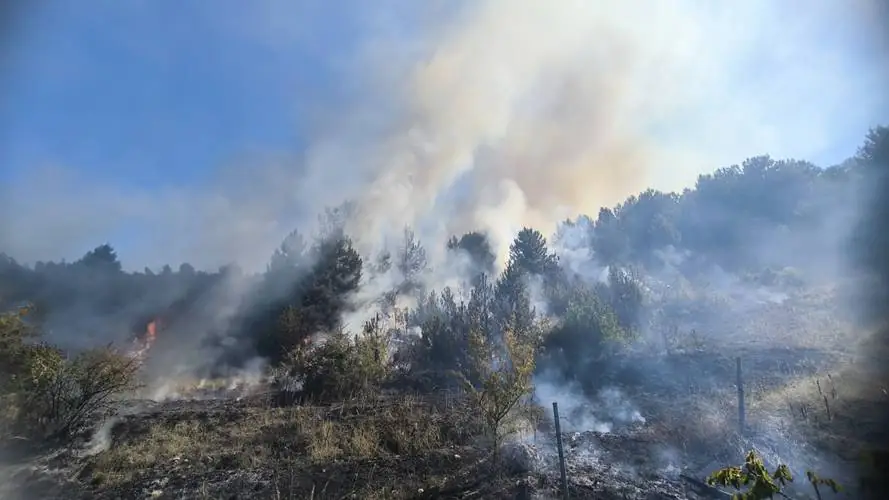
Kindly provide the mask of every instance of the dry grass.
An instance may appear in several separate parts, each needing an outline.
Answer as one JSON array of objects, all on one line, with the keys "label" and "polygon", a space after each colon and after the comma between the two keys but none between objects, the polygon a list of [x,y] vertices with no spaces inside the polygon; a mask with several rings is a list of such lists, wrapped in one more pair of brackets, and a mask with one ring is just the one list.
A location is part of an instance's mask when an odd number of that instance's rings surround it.
[{"label": "dry grass", "polygon": [[848,366],[833,373],[823,372],[816,375],[795,380],[782,387],[764,394],[751,404],[751,416],[779,416],[789,420],[808,438],[823,448],[851,460],[876,443],[886,440],[880,416],[884,414],[880,409],[889,406],[889,388],[871,375],[855,366]]},{"label": "dry grass", "polygon": [[681,331],[685,335],[684,343],[702,347],[729,346],[744,348],[768,346],[780,346],[788,348],[802,348],[847,353],[854,349],[854,343],[861,335],[844,308],[838,291],[831,288],[816,288],[803,293],[793,293],[781,303],[765,302],[743,308],[735,308],[728,304],[718,309],[719,313],[709,318],[704,318],[697,326],[695,337]]},{"label": "dry grass", "polygon": [[346,460],[365,460],[389,457],[421,455],[430,451],[469,443],[478,427],[464,407],[456,404],[445,406],[427,403],[415,397],[406,396],[393,399],[345,403],[332,406],[303,406],[284,408],[256,408],[190,415],[174,414],[132,419],[116,427],[114,442],[109,449],[92,458],[87,470],[93,484],[106,486],[132,482],[142,471],[172,467],[185,473],[194,471],[275,468],[291,463],[320,464]]},{"label": "dry grass", "polygon": [[796,380],[765,395],[752,406],[751,413],[756,418],[764,419],[770,416],[792,426],[792,432],[802,437],[828,456],[836,457],[857,472],[857,478],[849,478],[853,486],[860,488],[860,492],[868,491],[884,493],[889,486],[886,481],[885,469],[889,460],[889,433],[886,429],[884,417],[889,413],[889,389],[880,376],[857,364],[849,364],[831,373],[823,372],[816,375]]}]

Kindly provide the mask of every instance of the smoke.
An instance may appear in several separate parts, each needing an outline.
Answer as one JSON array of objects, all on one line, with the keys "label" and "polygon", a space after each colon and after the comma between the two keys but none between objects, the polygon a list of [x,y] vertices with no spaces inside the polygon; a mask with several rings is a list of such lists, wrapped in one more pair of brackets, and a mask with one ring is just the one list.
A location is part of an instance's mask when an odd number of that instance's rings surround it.
[{"label": "smoke", "polygon": [[[751,127],[795,97],[814,91],[811,72],[789,76],[802,68],[792,61],[803,54],[803,45],[814,42],[812,28],[832,7],[824,3],[788,27],[784,13],[762,1],[729,10],[711,10],[696,2],[681,2],[659,7],[624,2],[605,8],[582,2],[541,3],[488,1],[465,7],[452,23],[443,28],[423,61],[407,70],[396,90],[403,96],[391,131],[361,155],[372,179],[358,194],[360,218],[352,232],[375,236],[405,224],[426,228],[439,237],[480,227],[492,236],[501,257],[516,230],[530,224],[548,234],[563,217],[597,210],[663,178],[665,166],[677,164],[676,150],[695,151],[682,155],[683,171],[673,172],[688,183],[688,175],[762,148],[779,151],[783,149],[759,130],[743,152],[714,135],[720,130]],[[752,88],[742,88],[732,77],[755,61],[762,68],[780,64],[788,81],[757,82]],[[839,92],[843,84],[818,78],[817,87]],[[716,102],[727,102],[728,115],[713,112]],[[777,48],[771,45],[779,27],[783,36]],[[734,106],[744,106],[743,114],[730,112]]]},{"label": "smoke", "polygon": [[[889,261],[886,257],[889,253],[889,241],[886,237],[889,218],[889,206],[885,194],[889,186],[887,171],[889,164],[889,128],[879,127],[870,133],[858,156],[868,168],[867,174],[871,189],[866,195],[861,217],[851,242],[853,263],[861,278],[856,281],[856,311],[860,314],[862,331],[870,332],[859,345],[859,360],[854,371],[858,373],[860,398],[869,402],[870,411],[859,410],[858,418],[871,417],[883,432],[889,419],[889,400],[879,396],[868,396],[876,392],[873,387],[880,386],[885,397],[885,385],[889,379],[885,361],[889,346],[889,322],[886,305],[889,299]],[[886,490],[885,473],[885,463],[874,468],[859,463],[861,469],[859,476],[874,481],[872,497],[877,498],[874,493]],[[884,432],[868,437],[869,453],[885,455],[889,443]]]},{"label": "smoke", "polygon": [[[199,183],[146,189],[119,176],[90,176],[83,165],[38,166],[5,183],[0,247],[23,262],[76,257],[110,236],[121,237],[120,256],[130,270],[184,261],[209,270],[235,261],[248,272],[263,271],[274,249],[295,226],[308,235],[318,230],[318,212],[351,199],[356,204],[345,228],[367,262],[386,250],[398,251],[407,225],[427,247],[429,267],[415,279],[429,287],[462,290],[471,266],[465,258],[440,248],[449,235],[480,229],[490,237],[501,268],[514,233],[526,225],[552,235],[559,221],[579,213],[593,214],[645,188],[680,189],[693,183],[697,175],[759,153],[811,159],[827,165],[844,157],[886,107],[887,75],[880,69],[878,1],[782,3],[756,0],[730,5],[684,0],[666,3],[517,0],[483,0],[417,9],[406,2],[390,2],[391,9],[358,23],[366,9],[343,9],[342,27],[359,24],[354,40],[339,49],[332,95],[316,95],[300,125],[302,146],[234,160]],[[233,279],[216,285],[190,320],[157,335],[156,369],[171,375],[204,375],[231,346],[222,333],[253,288],[249,278]],[[307,36],[292,34],[316,21],[310,8],[295,16],[283,2],[269,1],[259,16],[222,9],[230,19],[200,11],[228,42],[245,47],[258,44],[285,60],[298,53]],[[574,427],[604,431],[647,421],[626,395],[611,389],[589,397],[577,388],[543,378],[536,382],[540,403],[558,402]],[[769,304],[785,302],[785,295],[668,249],[663,255],[663,270],[648,280],[672,282],[688,268],[698,268],[696,284],[709,282],[707,294],[727,296],[739,316],[754,316]],[[558,233],[553,246],[566,269],[589,283],[604,281],[608,270],[589,256],[589,222],[583,221]],[[368,272],[352,301],[356,311],[343,319],[353,329],[380,308],[379,298],[404,282],[405,274],[394,266],[389,272]],[[850,209],[816,229],[827,249],[813,254],[814,268],[840,253],[841,231],[824,230],[847,225]],[[748,332],[731,332],[731,317],[716,300],[704,315],[720,340],[749,341]],[[807,246],[774,234],[751,243],[767,256],[806,253]],[[685,365],[662,376],[683,380],[693,370]],[[83,331],[108,317],[85,317]],[[160,387],[157,397],[166,397],[179,389]],[[258,374],[262,367],[250,365],[245,374]],[[298,88],[287,99],[301,100]]]},{"label": "smoke", "polygon": [[579,216],[576,221],[568,221],[560,225],[550,244],[553,251],[558,258],[560,264],[570,276],[577,277],[588,283],[607,282],[608,270],[594,260],[591,252],[593,236],[593,224],[588,216]]},{"label": "smoke", "polygon": [[[489,231],[501,257],[512,234],[523,225],[533,225],[548,234],[558,220],[577,213],[593,213],[647,186],[671,189],[687,185],[699,173],[761,151],[781,157],[834,158],[846,137],[834,139],[837,130],[850,130],[850,144],[875,120],[885,76],[859,49],[871,45],[877,25],[871,1],[808,3],[805,9],[760,0],[722,8],[690,0],[655,6],[642,2],[596,5],[578,1],[560,2],[487,0],[416,9],[395,1],[390,9],[358,23],[365,10],[347,11],[340,23],[357,23],[356,37],[338,57],[337,78],[364,84],[335,86],[334,101],[320,100],[307,119],[309,146],[300,152],[247,160],[199,186],[149,190],[110,179],[82,178],[68,167],[30,173],[8,189],[8,211],[3,247],[24,261],[74,256],[126,226],[141,228],[120,255],[131,266],[188,261],[206,269],[236,260],[247,270],[261,268],[273,248],[293,226],[310,226],[319,208],[356,198],[361,217],[349,230],[369,248],[408,223],[417,229],[423,241],[441,241],[443,236],[471,228]],[[295,13],[279,2],[269,2],[249,16],[226,9],[198,12],[227,42],[276,48],[285,58],[306,40],[280,28],[284,19],[311,24],[312,7]],[[147,253],[140,244],[149,235],[168,244]],[[230,19],[243,20],[236,31]]]},{"label": "smoke", "polygon": [[591,398],[584,394],[576,381],[565,383],[553,377],[544,375],[536,377],[534,384],[535,389],[534,396],[537,403],[547,409],[554,402],[558,403],[560,415],[561,427],[564,432],[592,431],[602,433],[607,433],[638,424],[643,424],[647,421],[628,398],[617,387],[604,387],[596,396]]},{"label": "smoke", "polygon": [[[162,401],[186,399],[205,399],[236,396],[243,397],[255,393],[267,379],[268,365],[267,360],[259,357],[254,357],[247,360],[242,367],[232,368],[218,365],[220,356],[208,356],[204,361],[205,365],[195,362],[194,355],[197,351],[193,349],[188,352],[191,358],[190,362],[172,366],[175,371],[157,374],[152,378],[149,386],[145,388],[146,395],[153,401]],[[216,378],[195,378],[195,375],[206,374],[209,367],[214,368]],[[153,363],[154,368],[170,364],[164,360]]]}]

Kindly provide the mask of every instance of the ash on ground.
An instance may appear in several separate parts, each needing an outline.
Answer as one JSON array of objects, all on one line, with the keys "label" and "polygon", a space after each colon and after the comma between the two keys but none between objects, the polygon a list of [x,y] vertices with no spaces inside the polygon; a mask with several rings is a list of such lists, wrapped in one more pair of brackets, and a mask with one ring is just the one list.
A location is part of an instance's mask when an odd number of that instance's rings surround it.
[{"label": "ash on ground", "polygon": [[[562,438],[567,477],[572,498],[677,499],[719,498],[723,493],[706,485],[701,470],[707,467],[701,463],[683,463],[679,453],[661,442],[640,426],[619,433],[588,431],[563,433]],[[554,494],[558,491],[560,480],[559,462],[555,434],[541,433],[537,437],[521,442],[508,443],[500,450],[504,465],[512,473],[538,476],[540,491],[547,490]]]}]

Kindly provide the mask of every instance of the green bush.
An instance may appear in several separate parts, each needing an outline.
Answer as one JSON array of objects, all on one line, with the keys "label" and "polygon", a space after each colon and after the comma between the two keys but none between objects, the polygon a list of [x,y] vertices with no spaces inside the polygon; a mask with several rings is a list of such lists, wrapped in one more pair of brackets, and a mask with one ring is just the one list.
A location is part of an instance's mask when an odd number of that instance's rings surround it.
[{"label": "green bush", "polygon": [[95,418],[105,418],[111,412],[115,397],[136,388],[136,373],[139,368],[138,360],[122,354],[111,348],[107,347],[86,351],[55,366],[55,371],[49,372],[20,397],[24,419],[20,420],[20,425],[29,430],[29,435],[53,438],[65,438],[80,432]]},{"label": "green bush", "polygon": [[361,335],[354,336],[344,331],[338,331],[330,334],[322,341],[316,344],[299,346],[290,353],[282,364],[280,372],[283,376],[295,378],[301,382],[303,396],[314,400],[327,401],[350,397],[378,389],[389,377],[392,371],[389,354],[389,336],[382,328],[380,316],[367,322]]},{"label": "green bush", "polygon": [[543,356],[539,364],[541,369],[554,370],[565,378],[589,381],[598,381],[599,377],[614,353],[635,338],[635,331],[622,326],[619,316],[604,297],[606,293],[577,282],[570,290],[566,310],[556,325],[543,341]]},{"label": "green bush", "polygon": [[66,358],[62,351],[48,344],[39,342],[39,334],[25,321],[30,308],[24,308],[0,315],[0,401],[3,409],[0,413],[0,437],[14,436],[31,439],[62,439],[70,437],[88,425],[93,418],[106,416],[116,396],[136,387],[136,373],[140,367],[137,360],[119,353],[109,347],[86,351],[72,358]]}]

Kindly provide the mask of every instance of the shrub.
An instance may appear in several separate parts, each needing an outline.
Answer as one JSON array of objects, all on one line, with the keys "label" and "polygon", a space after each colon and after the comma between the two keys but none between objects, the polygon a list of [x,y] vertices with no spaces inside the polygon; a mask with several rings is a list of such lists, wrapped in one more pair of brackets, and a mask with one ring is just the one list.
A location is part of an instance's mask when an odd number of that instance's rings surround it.
[{"label": "shrub", "polygon": [[382,327],[380,316],[367,322],[361,335],[355,336],[343,331],[338,331],[330,334],[319,344],[301,346],[291,352],[286,358],[280,371],[283,377],[291,377],[301,383],[303,396],[316,400],[324,401],[353,396],[378,389],[391,373],[391,369],[388,345],[389,337]]},{"label": "shrub", "polygon": [[0,389],[5,391],[10,389],[11,385],[17,383],[19,379],[27,369],[27,352],[29,348],[29,342],[37,338],[37,331],[25,320],[32,310],[29,305],[13,311],[0,313],[0,385]]},{"label": "shrub", "polygon": [[55,366],[55,370],[42,378],[22,397],[23,421],[31,430],[28,434],[56,438],[64,438],[80,432],[95,417],[108,417],[116,396],[136,388],[136,374],[139,368],[138,360],[120,353],[110,347],[88,350]]},{"label": "shrub", "polygon": [[567,380],[577,380],[587,384],[596,384],[603,381],[602,376],[612,355],[634,338],[634,332],[621,326],[620,319],[603,295],[603,291],[578,283],[569,290],[567,308],[561,319],[543,341],[543,356],[539,363],[541,370],[550,370]]},{"label": "shrub", "polygon": [[87,351],[69,360],[59,349],[38,341],[38,332],[24,320],[31,309],[23,308],[0,315],[0,402],[2,406],[2,435],[8,437],[11,433],[32,439],[49,438],[66,438],[80,430],[95,416],[103,416],[108,411],[115,396],[135,387],[135,376],[139,367],[138,360],[118,353],[109,347]]}]

